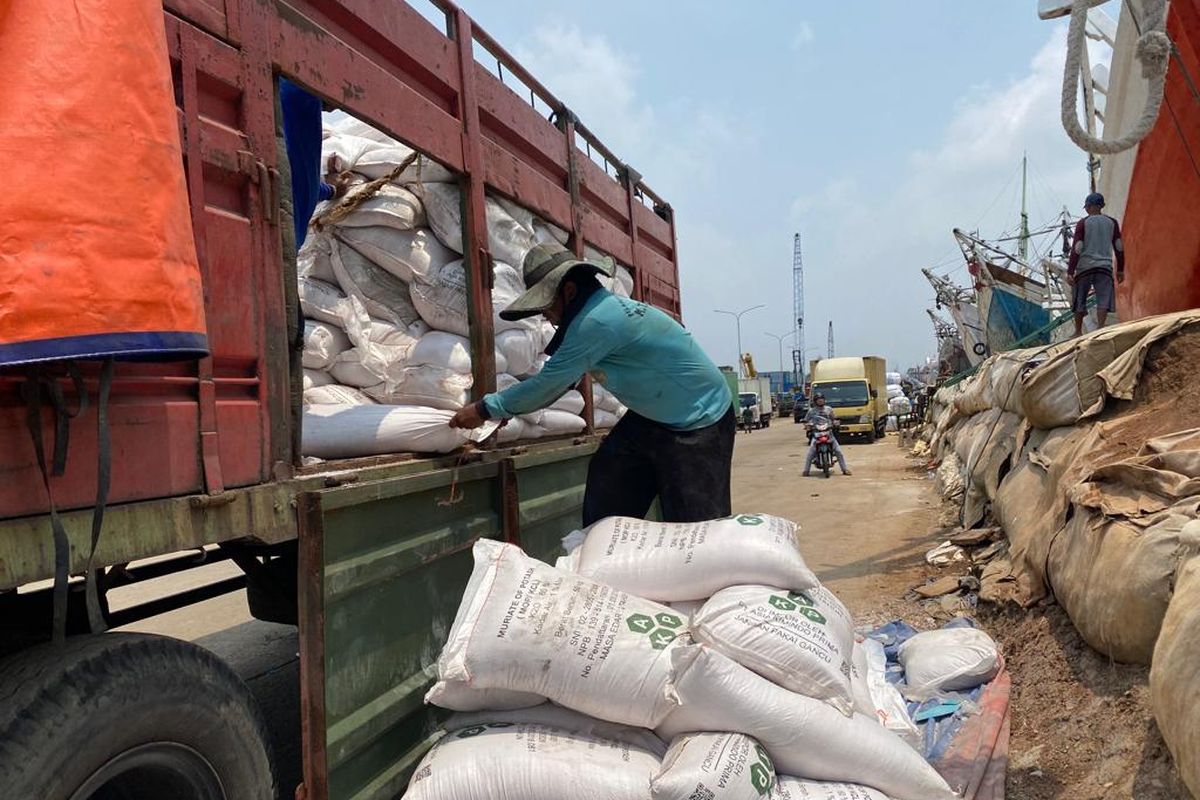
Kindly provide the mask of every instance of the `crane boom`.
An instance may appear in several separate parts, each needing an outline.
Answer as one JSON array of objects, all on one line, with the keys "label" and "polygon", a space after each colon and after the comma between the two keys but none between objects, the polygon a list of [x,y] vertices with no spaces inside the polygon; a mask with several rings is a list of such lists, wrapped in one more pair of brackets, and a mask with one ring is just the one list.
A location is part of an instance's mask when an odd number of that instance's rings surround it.
[{"label": "crane boom", "polygon": [[793,329],[795,346],[793,350],[793,368],[795,385],[803,387],[805,379],[804,347],[804,284],[801,234],[798,232],[794,234],[793,249]]}]

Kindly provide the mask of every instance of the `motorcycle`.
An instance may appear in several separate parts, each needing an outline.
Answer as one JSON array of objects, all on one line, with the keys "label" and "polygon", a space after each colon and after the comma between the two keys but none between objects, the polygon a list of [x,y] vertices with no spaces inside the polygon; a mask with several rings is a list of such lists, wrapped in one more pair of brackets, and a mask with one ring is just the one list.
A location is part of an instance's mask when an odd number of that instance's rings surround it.
[{"label": "motorcycle", "polygon": [[815,442],[816,448],[814,463],[822,471],[825,478],[829,477],[835,459],[834,446],[834,427],[827,419],[821,419],[809,427],[809,434],[810,442]]}]

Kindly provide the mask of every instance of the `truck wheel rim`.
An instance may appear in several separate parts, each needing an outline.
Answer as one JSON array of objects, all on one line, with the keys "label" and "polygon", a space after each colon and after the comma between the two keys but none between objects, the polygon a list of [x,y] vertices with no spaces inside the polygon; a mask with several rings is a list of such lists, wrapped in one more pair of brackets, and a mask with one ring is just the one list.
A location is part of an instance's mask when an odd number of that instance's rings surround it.
[{"label": "truck wheel rim", "polygon": [[181,744],[169,742],[156,742],[139,746],[118,755],[99,768],[70,796],[70,800],[161,800],[166,797],[175,800],[228,800],[217,774],[208,760],[191,748]]}]

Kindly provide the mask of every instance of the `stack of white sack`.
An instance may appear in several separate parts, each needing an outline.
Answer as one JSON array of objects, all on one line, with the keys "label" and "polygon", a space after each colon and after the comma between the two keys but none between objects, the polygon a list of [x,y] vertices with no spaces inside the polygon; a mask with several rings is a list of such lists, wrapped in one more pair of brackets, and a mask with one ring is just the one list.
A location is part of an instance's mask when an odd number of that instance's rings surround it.
[{"label": "stack of white sack", "polygon": [[[319,206],[298,259],[300,302],[305,319],[303,400],[313,406],[382,404],[412,410],[386,416],[386,436],[368,427],[376,417],[363,412],[336,415],[337,431],[349,442],[362,443],[373,455],[388,443],[404,443],[397,449],[443,453],[464,441],[460,434],[428,436],[429,410],[455,411],[471,399],[474,390],[459,187],[454,174],[422,155],[394,176],[413,151],[364,123],[348,118],[325,129],[322,163],[354,174],[347,196]],[[487,198],[488,247],[494,259],[492,302],[497,313],[526,290],[520,270],[526,253],[540,240],[566,241],[566,233],[505,198]],[[509,322],[494,317],[496,372],[523,378],[537,373],[553,328],[539,319]],[[582,397],[573,392],[544,412],[509,424],[500,436],[504,441],[581,432]],[[329,412],[305,416],[317,429],[304,437],[306,456],[328,457]],[[350,455],[369,454],[349,452],[342,444],[332,449]],[[392,180],[375,186],[369,182],[391,176]]]},{"label": "stack of white sack", "polygon": [[[478,758],[482,772],[443,795],[426,794],[439,755],[436,749],[416,771],[407,798],[452,797],[462,800],[544,797],[624,797],[626,776],[641,781],[641,796],[661,800],[721,799],[949,800],[955,795],[921,755],[885,726],[870,677],[869,649],[857,649],[849,614],[833,594],[821,586],[800,555],[797,525],[769,515],[745,514],[726,519],[694,523],[661,523],[625,518],[609,518],[566,538],[568,554],[553,568],[530,558],[513,546],[482,540],[475,546],[475,567],[437,667],[439,679],[426,701],[472,714],[451,717],[446,740],[465,763]],[[598,728],[595,720],[654,731],[671,747],[665,756],[648,745],[621,755],[626,761],[580,783],[557,775],[585,744],[603,753],[630,746],[628,729]],[[472,742],[515,725],[548,725],[555,730],[528,730],[533,753],[517,755],[517,741]],[[561,706],[592,718],[591,727],[557,722]],[[502,746],[514,748],[511,771],[488,750]],[[552,787],[546,788],[526,776],[540,766]]]}]

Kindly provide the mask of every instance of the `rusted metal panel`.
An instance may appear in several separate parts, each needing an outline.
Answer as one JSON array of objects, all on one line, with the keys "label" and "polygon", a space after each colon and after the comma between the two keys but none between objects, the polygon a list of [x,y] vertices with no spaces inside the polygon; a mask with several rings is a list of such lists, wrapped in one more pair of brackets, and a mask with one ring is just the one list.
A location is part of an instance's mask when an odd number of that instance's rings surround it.
[{"label": "rusted metal panel", "polygon": [[192,23],[201,29],[223,39],[231,39],[225,0],[164,0],[163,4],[165,9]]},{"label": "rusted metal panel", "polygon": [[[302,499],[301,608],[302,674],[311,678],[323,673],[324,686],[305,685],[305,723],[306,791],[310,800],[389,799],[402,794],[410,773],[436,734],[433,726],[440,716],[423,708],[422,697],[434,679],[433,665],[448,633],[472,567],[471,546],[477,538],[506,538],[506,517],[519,521],[517,534],[529,553],[548,559],[559,551],[561,537],[579,526],[586,465],[597,444],[592,441],[581,444],[548,444],[508,458],[313,493]],[[305,540],[320,535],[320,545]]]},{"label": "rusted metal panel", "polygon": [[462,188],[464,235],[464,262],[469,300],[468,304],[473,377],[472,396],[477,400],[495,389],[496,384],[493,311],[491,293],[494,283],[492,260],[489,252],[486,213],[483,137],[479,117],[475,84],[476,67],[472,51],[471,19],[460,8],[452,19],[460,71],[459,115],[462,122],[461,140],[464,174],[460,182]]},{"label": "rusted metal panel", "polygon": [[673,258],[674,248],[671,224],[635,198],[631,216],[635,221],[642,243],[651,247],[657,251],[664,257],[669,259]]},{"label": "rusted metal panel", "polygon": [[[457,111],[457,87],[448,98],[440,97],[436,103],[408,82],[398,65],[389,61],[376,61],[352,45],[358,43],[352,38],[345,42],[320,23],[322,16],[314,9],[318,4],[277,2],[277,13],[269,17],[272,60],[281,72],[359,118],[367,121],[457,171],[463,171],[461,125],[454,115]],[[373,4],[378,7],[377,15],[386,13],[387,7],[399,4],[389,2]],[[422,18],[420,22],[431,38],[434,34],[443,38]],[[340,4],[321,3],[321,7],[339,8]]]},{"label": "rusted metal panel", "polygon": [[565,154],[563,150],[563,134],[530,105],[529,101],[519,97],[498,79],[480,65],[475,64],[474,73],[483,133],[508,151],[518,156],[523,164],[541,172],[561,185],[566,175]]}]

